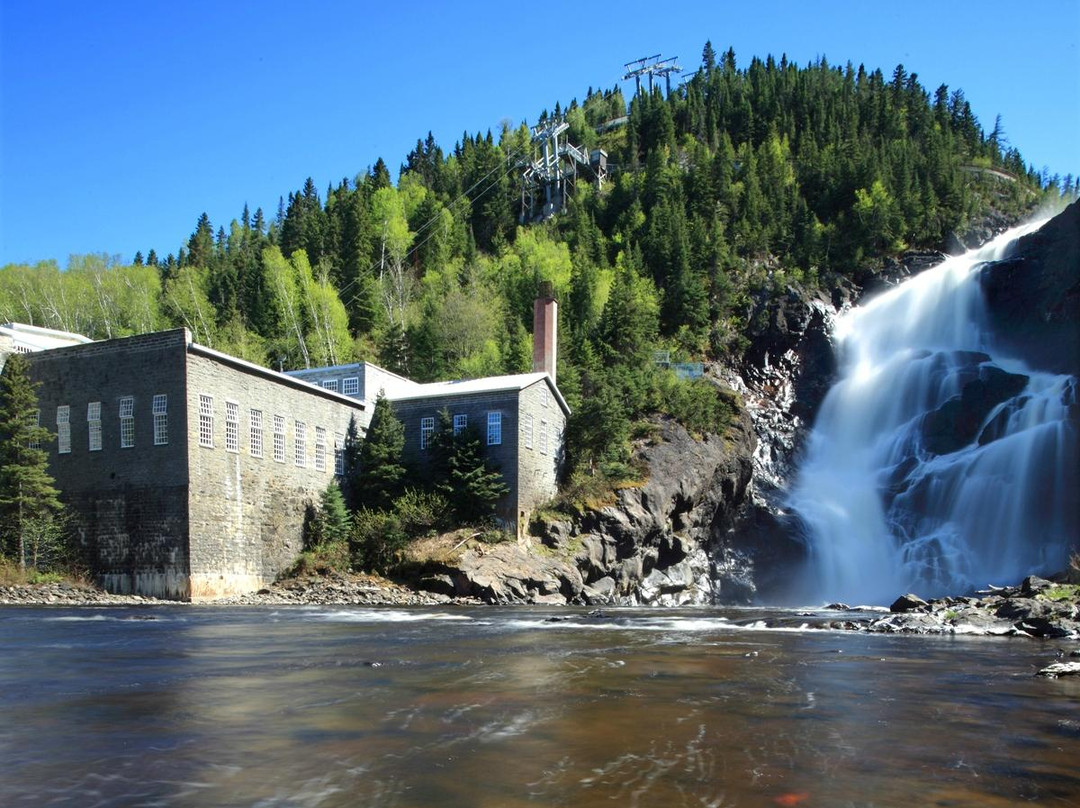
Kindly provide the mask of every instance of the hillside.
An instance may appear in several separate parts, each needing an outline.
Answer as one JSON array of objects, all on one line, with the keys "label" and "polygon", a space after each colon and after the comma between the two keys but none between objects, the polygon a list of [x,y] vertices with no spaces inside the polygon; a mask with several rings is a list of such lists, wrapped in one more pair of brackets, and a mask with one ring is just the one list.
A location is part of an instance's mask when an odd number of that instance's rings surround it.
[{"label": "hillside", "polygon": [[931,92],[901,65],[891,71],[755,58],[741,68],[732,50],[719,55],[706,43],[700,68],[668,96],[658,88],[627,100],[619,89],[593,92],[537,116],[540,123],[565,120],[567,140],[585,151],[606,150],[608,177],[600,188],[581,180],[564,211],[543,221],[520,225],[522,164],[538,152],[527,127],[468,135],[446,151],[429,136],[404,157],[396,186],[384,160],[321,193],[310,180],[283,198],[272,217],[258,209],[217,228],[204,213],[181,249],[162,258],[153,248],[125,267],[88,255],[61,272],[53,263],[0,269],[0,316],[108,338],[182,324],[202,343],[269,366],[291,368],[369,359],[421,381],[527,370],[531,302],[538,281],[551,281],[562,303],[560,386],[577,415],[568,432],[570,458],[576,468],[624,474],[633,423],[646,412],[668,412],[696,431],[720,431],[731,417],[730,404],[653,371],[653,351],[669,350],[674,360],[740,361],[761,328],[754,318],[792,284],[829,293],[852,280],[866,282],[892,257],[914,248],[942,249],[987,225],[1015,219],[1047,197],[1076,195],[1074,180],[1052,181],[1025,167],[1022,155],[976,121],[962,91],[940,86]]}]

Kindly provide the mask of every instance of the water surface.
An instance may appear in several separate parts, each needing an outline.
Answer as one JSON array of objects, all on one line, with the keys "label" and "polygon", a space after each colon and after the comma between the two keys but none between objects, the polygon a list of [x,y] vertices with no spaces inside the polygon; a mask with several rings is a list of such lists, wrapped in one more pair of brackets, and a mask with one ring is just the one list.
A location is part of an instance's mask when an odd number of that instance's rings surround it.
[{"label": "water surface", "polygon": [[1004,806],[1029,801],[1050,805],[1080,805],[1080,681],[1036,679],[1033,672],[1051,659],[1055,646],[1024,639],[894,637],[800,629],[810,618],[791,612],[610,610],[600,617],[569,609],[204,608],[179,606],[148,609],[0,609],[0,806],[776,806]]}]

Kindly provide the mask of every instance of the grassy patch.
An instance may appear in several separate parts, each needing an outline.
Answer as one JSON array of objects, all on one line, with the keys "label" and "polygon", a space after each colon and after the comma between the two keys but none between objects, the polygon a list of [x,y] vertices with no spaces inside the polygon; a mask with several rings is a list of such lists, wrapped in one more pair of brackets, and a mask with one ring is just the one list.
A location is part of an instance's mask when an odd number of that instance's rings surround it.
[{"label": "grassy patch", "polygon": [[1060,584],[1047,589],[1040,593],[1041,597],[1054,602],[1080,602],[1080,585],[1072,584]]}]

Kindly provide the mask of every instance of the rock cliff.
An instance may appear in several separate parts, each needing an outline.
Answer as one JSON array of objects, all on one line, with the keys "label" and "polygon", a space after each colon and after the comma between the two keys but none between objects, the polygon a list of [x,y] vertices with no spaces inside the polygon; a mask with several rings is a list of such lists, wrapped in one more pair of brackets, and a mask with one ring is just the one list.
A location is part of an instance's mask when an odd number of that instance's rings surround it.
[{"label": "rock cliff", "polygon": [[1080,202],[1075,202],[1039,230],[1020,239],[1013,254],[1006,259],[988,264],[981,271],[980,280],[986,299],[994,329],[1002,343],[1024,357],[1034,369],[1080,376]]},{"label": "rock cliff", "polygon": [[753,431],[746,413],[724,437],[712,435],[696,440],[670,418],[657,421],[658,437],[637,447],[638,460],[648,468],[648,478],[643,484],[618,490],[615,503],[560,520],[534,523],[530,541],[469,549],[457,564],[428,578],[428,585],[451,585],[455,594],[497,603],[550,603],[682,605],[748,601],[753,595],[753,559],[730,541],[736,523],[742,515],[752,471]]}]

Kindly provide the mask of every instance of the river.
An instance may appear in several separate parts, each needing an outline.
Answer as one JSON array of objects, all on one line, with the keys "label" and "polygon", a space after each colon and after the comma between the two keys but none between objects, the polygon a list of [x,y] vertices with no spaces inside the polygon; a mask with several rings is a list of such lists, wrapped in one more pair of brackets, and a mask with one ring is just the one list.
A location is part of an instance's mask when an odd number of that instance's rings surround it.
[{"label": "river", "polygon": [[2,608],[0,617],[0,806],[607,806],[1009,806],[1029,800],[1047,805],[1080,806],[1080,681],[1036,679],[1033,672],[1050,661],[1057,646],[1020,638],[894,637],[815,629],[820,617],[779,610],[649,610],[499,609],[253,608],[164,606],[149,608]]}]

